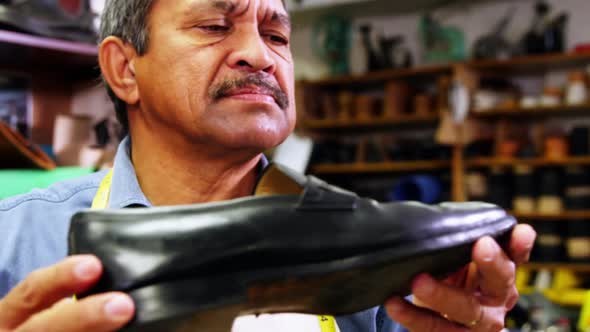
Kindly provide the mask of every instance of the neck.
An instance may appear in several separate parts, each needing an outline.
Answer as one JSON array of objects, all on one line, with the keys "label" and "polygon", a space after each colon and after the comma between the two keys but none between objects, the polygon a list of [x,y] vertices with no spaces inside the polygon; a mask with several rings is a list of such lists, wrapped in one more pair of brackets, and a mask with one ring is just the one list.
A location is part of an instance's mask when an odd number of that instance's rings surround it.
[{"label": "neck", "polygon": [[[151,203],[157,206],[190,204],[226,200],[251,195],[254,189],[257,175],[257,168],[262,154],[239,155],[232,153],[226,153],[220,158],[218,154],[212,155],[207,149],[185,142],[162,140],[160,136],[150,135],[143,135],[139,137],[132,136],[132,147],[131,156],[141,189]],[[232,156],[233,160],[226,157]]]}]

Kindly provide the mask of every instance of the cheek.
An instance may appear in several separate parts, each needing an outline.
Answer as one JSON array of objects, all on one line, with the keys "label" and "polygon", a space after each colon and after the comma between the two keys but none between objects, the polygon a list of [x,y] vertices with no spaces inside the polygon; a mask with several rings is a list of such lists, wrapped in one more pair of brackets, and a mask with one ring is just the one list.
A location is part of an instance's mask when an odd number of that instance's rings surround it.
[{"label": "cheek", "polygon": [[296,116],[296,98],[295,87],[293,67],[291,64],[286,70],[286,74],[283,80],[289,99],[289,118],[293,123]]},{"label": "cheek", "polygon": [[195,120],[194,117],[198,117],[203,111],[209,101],[208,94],[210,85],[215,75],[216,65],[209,60],[216,57],[213,55],[198,54],[196,51],[194,55],[177,56],[168,63],[167,68],[163,70],[162,75],[167,77],[167,83],[159,87],[163,90],[170,90],[174,94],[173,99],[169,101],[177,111],[183,113],[184,116],[189,116]]}]

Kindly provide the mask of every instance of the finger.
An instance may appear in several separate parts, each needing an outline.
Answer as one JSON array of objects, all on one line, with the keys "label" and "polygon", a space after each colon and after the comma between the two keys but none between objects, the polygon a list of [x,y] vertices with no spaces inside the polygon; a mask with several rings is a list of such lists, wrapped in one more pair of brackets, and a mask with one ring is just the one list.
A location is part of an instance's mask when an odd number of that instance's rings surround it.
[{"label": "finger", "polygon": [[115,331],[123,327],[134,316],[134,304],[130,297],[124,294],[114,293],[102,294],[89,297],[77,302],[71,301],[62,301],[53,307],[34,316],[19,327],[15,332],[34,332],[38,331],[55,332],[102,332]]},{"label": "finger", "polygon": [[84,291],[97,281],[102,272],[102,266],[97,258],[90,256],[74,256],[66,259],[58,264],[33,272],[22,282],[13,289],[4,299],[0,300],[0,329],[13,329],[34,314],[51,306],[62,299]]},{"label": "finger", "polygon": [[474,247],[472,257],[473,261],[477,264],[479,280],[478,281],[482,296],[480,299],[484,305],[488,305],[497,306],[506,304],[507,300],[513,296],[515,282],[516,266],[514,262],[509,259],[498,244],[490,237],[484,237],[477,242]]},{"label": "finger", "polygon": [[467,325],[468,323],[479,319],[481,315],[481,305],[475,293],[451,286],[438,281],[426,274],[421,274],[413,281],[412,291],[416,300],[420,301],[420,305],[436,312],[444,312],[453,321]]},{"label": "finger", "polygon": [[531,252],[535,242],[536,234],[535,230],[529,225],[525,224],[519,224],[513,230],[510,242],[510,256],[517,265],[521,265],[528,262]]},{"label": "finger", "polygon": [[455,286],[459,287],[465,284],[466,281],[469,274],[469,271],[471,263],[467,265],[466,265],[456,272],[444,279],[444,283]]},{"label": "finger", "polygon": [[509,311],[513,309],[516,305],[519,299],[519,293],[516,286],[513,286],[513,291],[512,289],[511,295],[507,300],[505,306],[506,311]]},{"label": "finger", "polygon": [[433,332],[464,332],[469,331],[467,328],[446,320],[439,315],[426,309],[416,307],[404,300],[397,298],[395,298],[388,301],[385,305],[386,312],[387,312],[391,319],[399,323],[405,327],[410,331],[415,332],[420,332],[424,331]]}]

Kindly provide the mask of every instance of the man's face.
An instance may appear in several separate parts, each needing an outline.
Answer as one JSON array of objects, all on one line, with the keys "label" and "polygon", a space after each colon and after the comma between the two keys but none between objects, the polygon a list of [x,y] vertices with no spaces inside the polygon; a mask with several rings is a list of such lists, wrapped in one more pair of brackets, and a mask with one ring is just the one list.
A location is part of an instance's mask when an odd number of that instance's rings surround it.
[{"label": "man's face", "polygon": [[163,125],[194,142],[216,145],[233,149],[264,149],[275,146],[284,140],[293,129],[295,122],[293,63],[289,45],[290,26],[287,14],[281,0],[160,0],[154,2],[149,19],[149,50],[135,61],[136,78],[139,89],[141,109],[153,128]]}]

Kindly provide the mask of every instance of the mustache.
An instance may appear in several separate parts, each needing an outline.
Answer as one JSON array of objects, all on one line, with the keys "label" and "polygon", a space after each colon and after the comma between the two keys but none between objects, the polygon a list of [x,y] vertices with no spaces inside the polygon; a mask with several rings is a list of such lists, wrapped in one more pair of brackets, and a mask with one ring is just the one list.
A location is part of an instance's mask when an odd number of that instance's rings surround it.
[{"label": "mustache", "polygon": [[228,96],[229,91],[233,89],[237,89],[255,86],[266,90],[270,92],[278,105],[283,110],[287,109],[289,105],[289,99],[287,95],[278,85],[278,84],[270,80],[258,73],[254,74],[249,74],[241,78],[233,79],[226,79],[211,88],[208,95],[215,101]]}]

